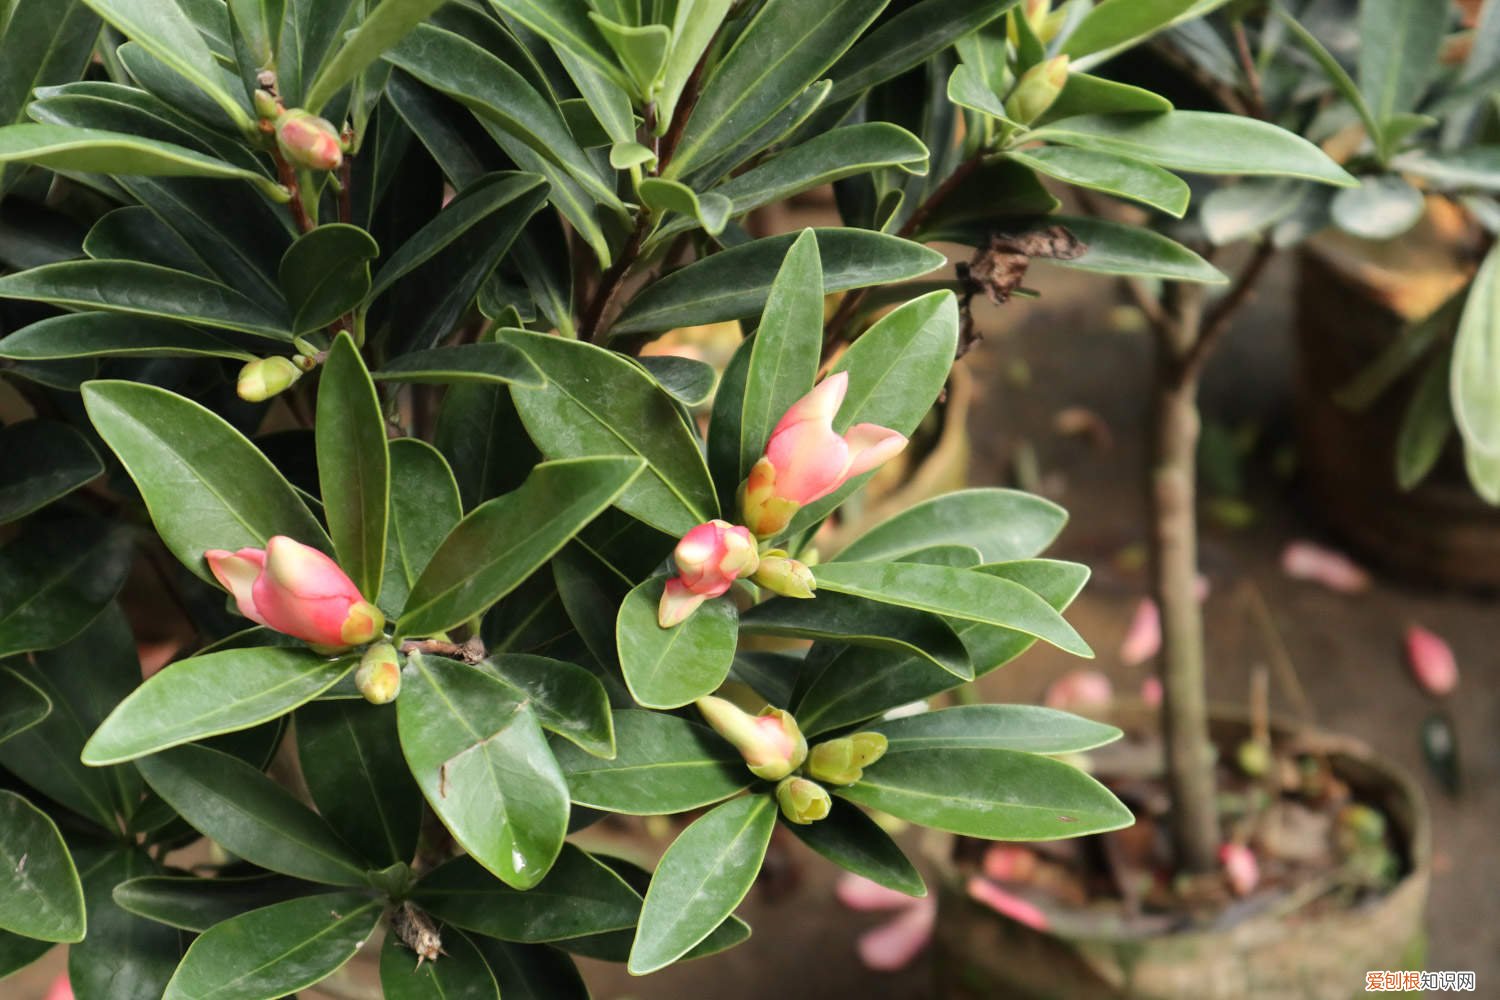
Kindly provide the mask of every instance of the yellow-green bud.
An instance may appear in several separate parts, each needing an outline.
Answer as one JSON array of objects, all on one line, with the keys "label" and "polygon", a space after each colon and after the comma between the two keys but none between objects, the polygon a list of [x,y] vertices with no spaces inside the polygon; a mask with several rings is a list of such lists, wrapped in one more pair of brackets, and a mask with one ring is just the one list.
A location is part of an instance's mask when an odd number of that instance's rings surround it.
[{"label": "yellow-green bud", "polygon": [[1266,775],[1271,763],[1271,755],[1269,749],[1263,742],[1252,739],[1243,741],[1237,748],[1236,761],[1241,771],[1249,777],[1257,778]]},{"label": "yellow-green bud", "polygon": [[399,694],[401,686],[401,669],[396,650],[392,644],[384,642],[372,644],[365,652],[355,675],[355,684],[361,695],[371,704],[384,705],[394,701]]},{"label": "yellow-green bud", "polygon": [[335,170],[342,164],[343,155],[342,144],[338,131],[329,121],[301,109],[289,109],[276,120],[276,136],[279,148],[286,159],[299,166],[317,170]]},{"label": "yellow-green bud", "polygon": [[274,356],[249,362],[243,368],[238,377],[236,389],[239,396],[249,402],[262,402],[273,397],[286,390],[300,378],[303,372],[292,360],[282,356]]},{"label": "yellow-green bud", "polygon": [[782,813],[790,822],[800,825],[807,825],[827,817],[831,810],[831,797],[823,787],[815,782],[801,777],[792,776],[784,779],[777,785],[776,796]]},{"label": "yellow-green bud", "polygon": [[739,750],[752,774],[767,780],[779,780],[797,769],[807,758],[807,744],[794,718],[786,711],[769,707],[754,717],[725,699],[709,696],[697,699],[697,707],[711,727]]},{"label": "yellow-green bud", "polygon": [[259,118],[272,121],[278,118],[283,110],[278,100],[269,91],[262,89],[257,89],[254,94],[254,107]]},{"label": "yellow-green bud", "polygon": [[1050,108],[1062,91],[1068,80],[1069,56],[1060,55],[1032,67],[1023,74],[1005,103],[1007,115],[1013,120],[1025,124],[1030,124],[1039,118]]},{"label": "yellow-green bud", "polygon": [[816,587],[816,581],[812,572],[804,563],[788,557],[785,551],[777,549],[762,555],[758,569],[750,578],[758,585],[780,596],[792,598],[813,598]]},{"label": "yellow-green bud", "polygon": [[818,780],[837,785],[851,785],[863,777],[863,768],[880,759],[886,751],[888,742],[884,735],[876,732],[862,732],[851,736],[828,741],[813,747],[808,758],[808,772]]}]

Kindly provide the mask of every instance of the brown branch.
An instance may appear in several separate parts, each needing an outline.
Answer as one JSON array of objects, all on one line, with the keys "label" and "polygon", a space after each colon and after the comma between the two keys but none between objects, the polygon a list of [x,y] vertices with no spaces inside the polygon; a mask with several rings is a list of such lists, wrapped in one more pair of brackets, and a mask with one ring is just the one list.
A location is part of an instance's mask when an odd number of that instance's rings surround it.
[{"label": "brown branch", "polygon": [[1264,239],[1258,245],[1253,256],[1241,271],[1230,290],[1219,300],[1203,319],[1198,333],[1181,362],[1183,369],[1195,376],[1231,324],[1238,311],[1248,300],[1277,251],[1270,239]]},{"label": "brown branch", "polygon": [[278,149],[273,148],[271,153],[277,168],[280,182],[290,193],[289,207],[294,221],[300,233],[307,233],[316,227],[307,213],[301,197],[301,188],[295,170]]},{"label": "brown branch", "polygon": [[700,98],[706,69],[718,37],[717,33],[707,46],[684,85],[673,113],[672,119],[657,149],[658,157],[655,170],[658,174],[667,167],[683,137],[687,123]]},{"label": "brown branch", "polygon": [[487,653],[483,640],[476,635],[462,643],[455,643],[436,639],[416,640],[408,640],[402,643],[399,651],[404,654],[419,653],[426,655],[435,655],[459,660],[472,665],[482,661]]},{"label": "brown branch", "polygon": [[1261,119],[1267,118],[1267,111],[1264,99],[1261,77],[1250,48],[1248,38],[1242,20],[1235,19],[1231,26],[1241,70],[1245,77],[1248,93],[1243,97],[1252,116]]},{"label": "brown branch", "polygon": [[580,325],[580,337],[594,343],[600,343],[607,328],[603,321],[609,307],[622,288],[629,271],[636,261],[646,234],[650,226],[651,212],[643,206],[637,214],[634,228],[614,263],[601,277],[600,283],[589,303]]}]

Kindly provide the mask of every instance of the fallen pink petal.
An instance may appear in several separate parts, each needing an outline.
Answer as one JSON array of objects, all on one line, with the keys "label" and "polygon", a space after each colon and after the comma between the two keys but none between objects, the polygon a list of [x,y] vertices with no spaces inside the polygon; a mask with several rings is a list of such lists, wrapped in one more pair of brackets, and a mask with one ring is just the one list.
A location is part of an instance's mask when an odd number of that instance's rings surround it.
[{"label": "fallen pink petal", "polygon": [[857,944],[860,959],[869,969],[886,972],[897,971],[909,965],[922,951],[931,939],[937,917],[937,904],[934,898],[929,897],[911,902],[913,904],[891,920],[861,935]]},{"label": "fallen pink petal", "polygon": [[966,886],[969,897],[1000,914],[1036,930],[1046,930],[1049,925],[1047,915],[1034,904],[1001,888],[985,878],[976,876],[970,878]]},{"label": "fallen pink petal", "polygon": [[1105,708],[1113,701],[1113,686],[1109,678],[1099,671],[1077,670],[1068,673],[1049,685],[1043,699],[1047,707],[1074,712]]},{"label": "fallen pink petal", "polygon": [[835,893],[840,902],[848,908],[861,911],[873,911],[888,910],[911,906],[916,903],[917,899],[881,885],[859,875],[844,873],[836,882]]},{"label": "fallen pink petal", "polygon": [[1137,605],[1120,646],[1119,657],[1124,666],[1135,666],[1154,658],[1159,651],[1161,643],[1161,629],[1159,609],[1152,598],[1142,598]]},{"label": "fallen pink petal", "polygon": [[1405,646],[1408,663],[1415,678],[1428,693],[1439,696],[1447,695],[1456,688],[1459,678],[1456,660],[1449,644],[1437,634],[1417,624],[1408,625],[1405,637]]},{"label": "fallen pink petal", "polygon": [[1233,892],[1239,896],[1245,896],[1254,890],[1260,879],[1259,866],[1256,856],[1247,845],[1231,842],[1220,846],[1220,861],[1226,878]]},{"label": "fallen pink petal", "polygon": [[1309,541],[1297,540],[1287,544],[1281,555],[1281,568],[1286,575],[1293,579],[1314,582],[1339,593],[1356,594],[1368,590],[1372,580],[1365,570],[1344,554]]},{"label": "fallen pink petal", "polygon": [[986,849],[982,865],[984,873],[988,878],[1003,882],[1028,882],[1035,874],[1037,867],[1037,855],[1032,851],[1023,847],[1007,844],[992,844]]}]

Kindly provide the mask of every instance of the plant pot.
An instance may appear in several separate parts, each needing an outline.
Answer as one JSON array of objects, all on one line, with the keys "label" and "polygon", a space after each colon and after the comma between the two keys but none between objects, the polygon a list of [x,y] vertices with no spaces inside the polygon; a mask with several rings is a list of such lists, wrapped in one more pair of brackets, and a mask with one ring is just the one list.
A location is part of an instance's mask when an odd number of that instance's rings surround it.
[{"label": "plant pot", "polygon": [[[1251,998],[1326,1000],[1363,994],[1366,971],[1410,968],[1419,962],[1424,939],[1422,926],[1430,879],[1430,815],[1418,789],[1407,776],[1356,741],[1301,732],[1297,741],[1324,747],[1335,774],[1349,785],[1359,799],[1383,810],[1403,854],[1405,874],[1387,894],[1349,908],[1316,912],[1259,911],[1225,927],[1173,933],[1143,934],[1117,922],[1108,927],[1078,911],[1046,910],[1049,930],[1038,930],[1000,915],[970,900],[952,859],[953,839],[933,840],[941,874],[939,915],[935,939],[940,996],[956,1000],[1115,1000],[1245,1000]],[[1222,747],[1235,747],[1250,731],[1246,720],[1216,711],[1213,723],[1215,741]],[[1272,730],[1278,742],[1291,731],[1282,727]],[[1122,715],[1111,721],[1129,726],[1133,718]]]},{"label": "plant pot", "polygon": [[1298,354],[1297,405],[1299,463],[1311,503],[1326,526],[1359,555],[1407,578],[1440,584],[1487,588],[1500,586],[1500,511],[1485,504],[1468,484],[1456,437],[1430,476],[1412,491],[1401,491],[1395,477],[1395,441],[1420,366],[1361,413],[1342,406],[1332,397],[1395,340],[1412,320],[1426,316],[1467,280],[1473,266],[1463,252],[1464,240],[1428,232],[1413,236],[1414,247],[1399,249],[1345,239],[1316,241],[1300,251],[1296,325]]}]

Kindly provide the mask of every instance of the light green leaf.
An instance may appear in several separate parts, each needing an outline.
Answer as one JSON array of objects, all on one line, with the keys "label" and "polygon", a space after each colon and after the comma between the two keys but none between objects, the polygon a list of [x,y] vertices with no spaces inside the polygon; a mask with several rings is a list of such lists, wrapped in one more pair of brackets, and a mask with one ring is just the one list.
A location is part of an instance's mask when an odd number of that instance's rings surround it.
[{"label": "light green leaf", "polygon": [[0,128],[0,165],[15,163],[32,163],[60,171],[147,176],[181,176],[244,180],[274,198],[281,197],[279,186],[261,173],[241,168],[181,146],[132,134],[51,124],[23,123]]},{"label": "light green leaf", "polygon": [[712,933],[744,898],[759,871],[776,822],[777,806],[769,795],[749,795],[723,803],[693,822],[668,848],[654,874],[642,908],[638,929],[627,967],[633,975],[644,975],[673,963]]},{"label": "light green leaf", "polygon": [[948,80],[946,93],[949,101],[959,106],[1013,125],[1001,99],[990,87],[974,66],[967,64],[960,64],[954,68]]},{"label": "light green leaf", "polygon": [[350,83],[438,8],[446,0],[379,0],[328,62],[321,67],[303,98],[302,106],[315,114],[320,113],[339,90]]},{"label": "light green leaf", "polygon": [[612,48],[635,85],[635,94],[649,95],[665,72],[672,32],[667,26],[658,24],[642,25],[624,25],[592,12],[589,17]]},{"label": "light green leaf", "polygon": [[85,385],[82,398],[93,424],[136,482],[162,540],[180,561],[204,580],[212,579],[202,555],[207,549],[263,548],[271,535],[285,535],[326,550],[327,537],[295,490],[254,445],[216,414],[183,397],[153,386],[121,381],[94,381]]},{"label": "light green leaf", "polygon": [[1422,193],[1401,177],[1393,175],[1375,175],[1362,178],[1359,187],[1341,190],[1334,196],[1330,208],[1333,220],[1340,229],[1364,239],[1378,241],[1392,239],[1408,231],[1420,220],[1427,207]]},{"label": "light green leaf", "polygon": [[738,616],[732,600],[726,598],[707,601],[682,623],[664,630],[656,619],[666,577],[655,577],[635,587],[621,605],[615,629],[621,668],[630,691],[637,703],[649,708],[669,709],[680,707],[716,690],[723,682],[733,662],[737,634]]},{"label": "light green leaf", "polygon": [[1166,98],[1145,89],[1081,72],[1075,68],[1069,75],[1062,92],[1036,123],[1040,125],[1075,116],[1091,114],[1143,113],[1171,112],[1174,106]]},{"label": "light green leaf", "polygon": [[46,814],[15,792],[0,789],[0,930],[52,942],[77,942],[84,939],[86,920],[83,894],[77,871],[58,828]]},{"label": "light green leaf", "polygon": [[657,97],[658,113],[658,134],[664,134],[674,117],[681,94],[691,74],[716,34],[735,0],[677,0],[673,15],[671,48]]},{"label": "light green leaf", "polygon": [[1047,221],[1063,226],[1088,247],[1086,254],[1072,260],[1038,258],[1044,263],[1102,274],[1122,274],[1212,284],[1227,283],[1227,277],[1202,257],[1181,244],[1146,228],[1091,217],[1051,216]]},{"label": "light green leaf", "polygon": [[883,733],[888,739],[890,752],[927,751],[956,748],[988,748],[1049,755],[1084,752],[1118,740],[1122,734],[1118,728],[1049,708],[1027,705],[976,704],[961,706],[875,723],[867,728]]},{"label": "light green leaf", "polygon": [[1035,557],[1055,540],[1067,521],[1067,512],[1056,504],[1036,495],[1009,489],[983,488],[957,491],[923,501],[876,525],[839,551],[836,558],[842,561],[896,561],[920,550],[938,545],[959,544],[977,547],[983,562],[992,563]]},{"label": "light green leaf", "polygon": [[1187,183],[1169,172],[1148,163],[1099,151],[1058,146],[1043,146],[1032,150],[1009,152],[1009,158],[1043,174],[1068,183],[1143,203],[1180,219],[1189,204],[1190,192]]},{"label": "light green leaf", "polygon": [[1195,4],[1198,0],[1101,0],[1077,25],[1062,44],[1062,53],[1076,58],[1138,41],[1166,27]]},{"label": "light green leaf", "polygon": [[639,184],[638,193],[643,203],[657,214],[676,212],[694,219],[709,235],[716,236],[722,232],[728,221],[732,208],[731,202],[721,194],[710,192],[699,194],[681,182],[662,178],[647,178]]},{"label": "light green leaf", "polygon": [[359,351],[347,332],[340,332],[329,350],[318,385],[315,428],[320,492],[337,561],[362,594],[371,599],[379,594],[386,548],[387,521],[391,481],[385,418],[381,403]]},{"label": "light green leaf", "polygon": [[589,18],[589,5],[583,0],[490,0],[491,5],[578,59],[584,61],[628,92],[631,88],[631,81],[621,69],[609,44]]},{"label": "light green leaf", "polygon": [[1374,118],[1383,124],[1399,113],[1414,109],[1439,69],[1439,54],[1448,23],[1445,11],[1438,11],[1423,0],[1362,0],[1358,13],[1358,80]]},{"label": "light green leaf", "polygon": [[1500,457],[1500,380],[1495,377],[1500,368],[1500,249],[1491,248],[1473,279],[1469,296],[1460,318],[1455,341],[1450,387],[1450,396],[1455,419],[1469,451],[1476,451],[1486,456]]}]

